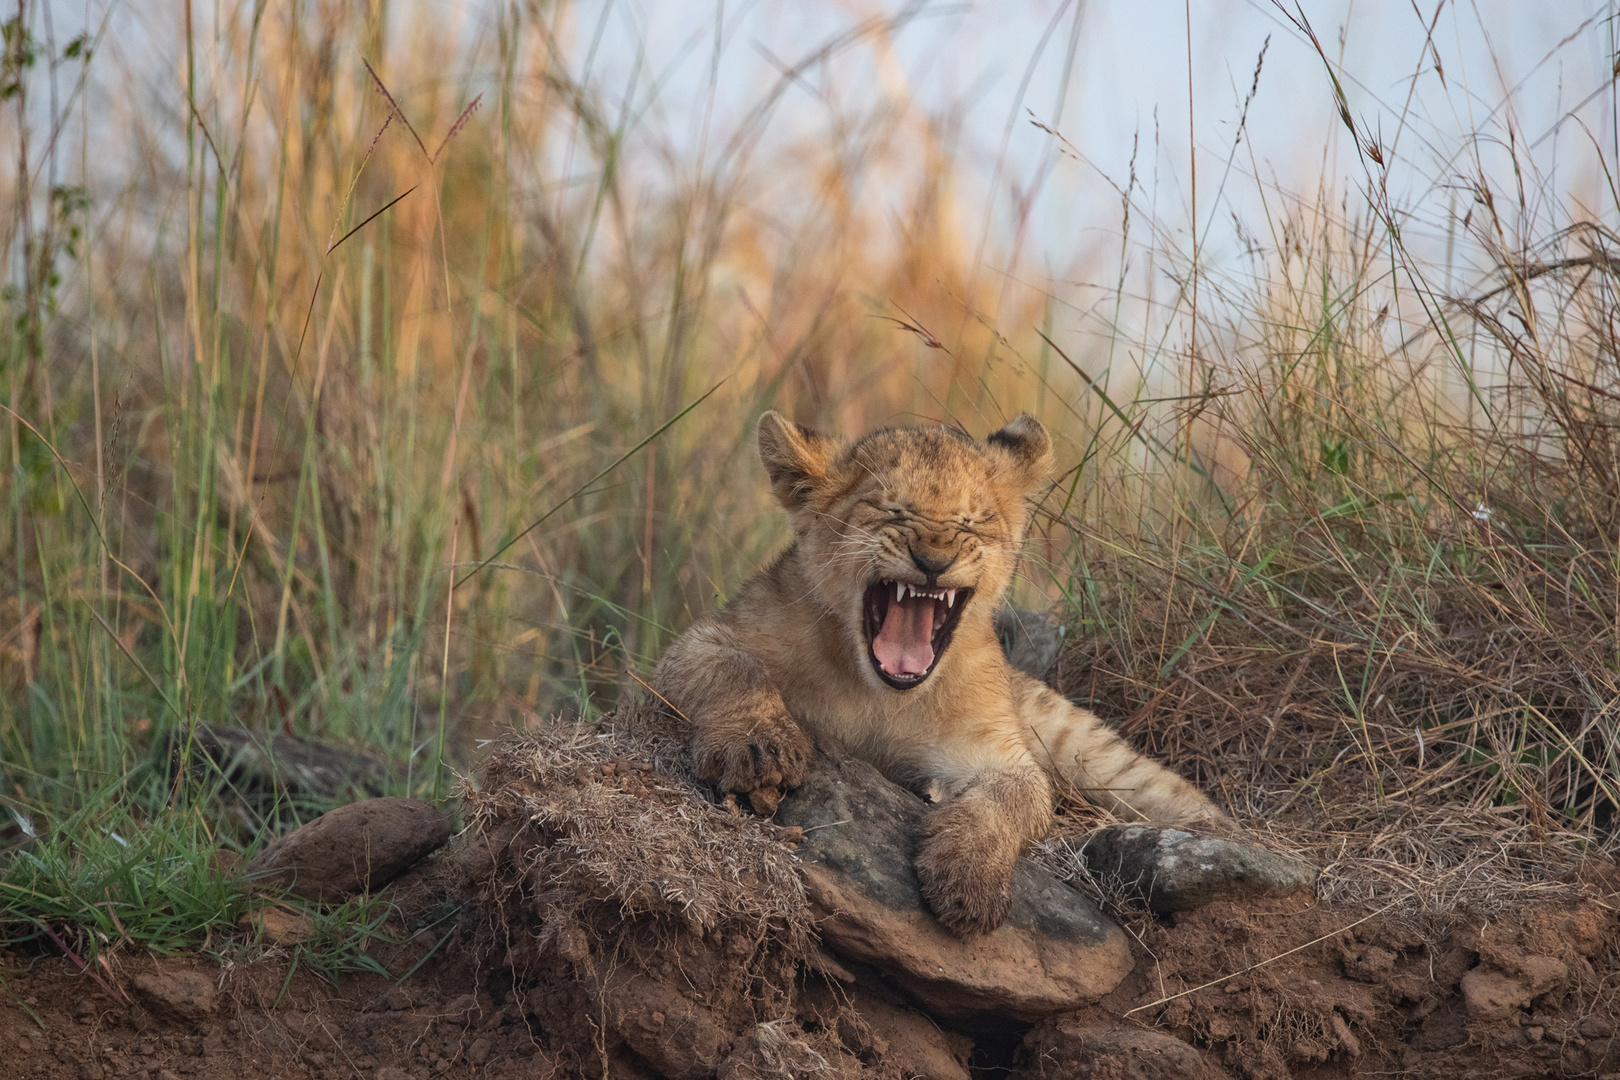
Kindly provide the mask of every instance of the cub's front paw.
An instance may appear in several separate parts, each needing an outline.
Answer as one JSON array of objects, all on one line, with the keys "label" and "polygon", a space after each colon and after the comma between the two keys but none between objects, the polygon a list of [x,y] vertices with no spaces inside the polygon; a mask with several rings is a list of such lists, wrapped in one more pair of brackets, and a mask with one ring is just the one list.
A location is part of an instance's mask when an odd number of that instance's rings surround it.
[{"label": "cub's front paw", "polygon": [[925,900],[939,921],[960,937],[993,931],[1004,922],[1012,905],[1014,869],[1018,848],[1017,841],[986,834],[984,819],[959,802],[939,807],[927,817],[920,835],[916,868]]},{"label": "cub's front paw", "polygon": [[693,746],[694,769],[700,778],[713,784],[721,791],[748,795],[756,811],[769,815],[775,808],[779,789],[796,787],[802,782],[812,754],[811,743],[790,716],[782,711],[758,714],[743,721],[703,726],[696,734]]}]

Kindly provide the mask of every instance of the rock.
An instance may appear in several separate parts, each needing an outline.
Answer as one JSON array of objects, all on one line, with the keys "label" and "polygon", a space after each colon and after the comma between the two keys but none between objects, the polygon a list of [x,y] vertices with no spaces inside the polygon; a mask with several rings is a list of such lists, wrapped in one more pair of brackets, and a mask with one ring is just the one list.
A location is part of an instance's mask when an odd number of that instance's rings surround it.
[{"label": "rock", "polygon": [[238,929],[256,936],[259,940],[278,946],[294,945],[307,940],[313,935],[313,925],[307,917],[278,907],[264,907],[244,914],[237,922]]},{"label": "rock", "polygon": [[824,1029],[835,1031],[845,1048],[865,1061],[874,1056],[896,1065],[909,1080],[970,1080],[968,1062],[973,1042],[959,1033],[943,1031],[924,1015],[885,998],[861,983],[833,991],[826,982],[811,981],[800,996],[799,1015]]},{"label": "rock", "polygon": [[412,995],[404,987],[394,986],[375,997],[362,1006],[361,1012],[401,1012],[409,1010],[415,1004]]},{"label": "rock", "polygon": [[471,1066],[482,1066],[488,1062],[492,1053],[492,1044],[490,1038],[486,1036],[480,1036],[474,1040],[465,1052],[465,1059]]},{"label": "rock", "polygon": [[923,1014],[887,1002],[858,987],[851,994],[851,1004],[868,1024],[873,1035],[887,1043],[887,1059],[899,1065],[909,1080],[970,1080],[968,1062],[973,1042],[961,1034],[943,1031]]},{"label": "rock", "polygon": [[1509,965],[1517,970],[1510,972],[1498,970],[1493,964],[1487,963],[1468,971],[1460,980],[1460,987],[1470,1021],[1499,1021],[1515,1017],[1520,1010],[1528,1009],[1535,998],[1568,985],[1569,967],[1557,958],[1537,955],[1515,957]]},{"label": "rock", "polygon": [[153,1013],[189,1021],[201,1019],[214,1011],[216,992],[213,980],[201,972],[183,970],[168,972],[158,971],[136,975],[132,984],[138,998]]},{"label": "rock", "polygon": [[927,809],[920,799],[882,777],[872,765],[821,749],[802,785],[784,798],[775,818],[780,825],[804,829],[799,855],[810,900],[820,916],[823,945],[842,958],[876,966],[938,1015],[957,1018],[987,1011],[1026,1021],[1093,1002],[1112,990],[1134,967],[1125,935],[1088,900],[1026,858],[1016,866],[1014,904],[1006,924],[989,934],[961,940],[936,921],[923,900],[913,865],[914,838]]},{"label": "rock", "polygon": [[401,798],[376,798],[354,803],[329,811],[277,840],[250,862],[249,876],[303,898],[335,903],[387,884],[450,838],[450,824],[431,802]]},{"label": "rock", "polygon": [[1118,888],[1143,900],[1152,911],[1161,914],[1192,909],[1216,901],[1287,896],[1313,890],[1318,873],[1312,866],[1251,844],[1214,837],[1203,837],[1178,829],[1139,825],[1114,825],[1099,830],[1084,841],[1082,852],[1090,873],[1106,889]]},{"label": "rock", "polygon": [[480,1018],[484,1010],[477,996],[473,994],[462,994],[442,1006],[438,1015],[448,1023],[465,1028],[471,1025]]},{"label": "rock", "polygon": [[188,740],[185,731],[178,734],[169,745],[171,762],[188,756],[192,766],[223,773],[233,790],[246,794],[271,796],[302,795],[328,799],[379,795],[391,779],[389,768],[373,756],[281,733],[255,733],[239,727],[198,724]]},{"label": "rock", "polygon": [[1553,957],[1537,955],[1521,957],[1517,962],[1518,974],[1527,984],[1530,997],[1535,998],[1551,991],[1562,989],[1568,985],[1569,971],[1567,964]]},{"label": "rock", "polygon": [[1532,996],[1529,986],[1519,980],[1499,972],[1475,967],[1461,977],[1460,987],[1469,1018],[1475,1021],[1497,1021],[1509,1019],[1517,1014],[1519,1010],[1529,1008]]},{"label": "rock", "polygon": [[1061,651],[1066,629],[1055,611],[1043,612],[1015,606],[1007,606],[998,610],[994,617],[994,627],[1005,656],[1014,667],[1037,679],[1044,677]]},{"label": "rock", "polygon": [[1207,1060],[1199,1050],[1175,1038],[1147,1030],[1128,1027],[1092,1027],[1073,1017],[1062,1017],[1036,1027],[1024,1039],[1029,1052],[1028,1063],[1012,1072],[1010,1080],[1225,1080],[1230,1074]]},{"label": "rock", "polygon": [[726,1058],[732,1044],[731,1030],[723,1015],[694,999],[689,987],[659,979],[645,973],[622,970],[610,978],[601,995],[608,1024],[658,1075],[673,1080],[706,1080]]}]

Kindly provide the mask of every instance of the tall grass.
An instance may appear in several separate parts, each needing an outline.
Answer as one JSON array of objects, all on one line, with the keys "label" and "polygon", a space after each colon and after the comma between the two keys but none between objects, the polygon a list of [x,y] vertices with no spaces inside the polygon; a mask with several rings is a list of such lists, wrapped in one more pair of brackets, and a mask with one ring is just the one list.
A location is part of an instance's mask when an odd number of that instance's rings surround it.
[{"label": "tall grass", "polygon": [[774,126],[781,95],[814,64],[884,44],[909,16],[872,20],[824,44],[693,155],[655,135],[656,78],[605,88],[592,74],[594,27],[567,3],[492,5],[487,34],[464,37],[429,18],[344,5],[223,5],[216,25],[163,10],[184,41],[181,68],[103,115],[104,40],[48,41],[40,9],[25,3],[8,25],[3,144],[18,165],[6,184],[5,495],[0,721],[8,845],[32,844],[16,822],[69,822],[89,801],[150,821],[201,820],[207,812],[162,766],[196,723],[233,723],[370,747],[397,765],[397,790],[433,794],[494,725],[567,708],[594,715],[686,622],[741,581],[784,535],[751,458],[750,419],[767,406],[846,433],[899,417],[959,422],[980,433],[1026,406],[1050,421],[1064,454],[1022,595],[1065,602],[1079,632],[1056,677],[1245,811],[1281,814],[1337,783],[1373,807],[1421,799],[1503,809],[1603,843],[1620,781],[1612,713],[1620,645],[1612,204],[1571,211],[1549,185],[1544,212],[1480,170],[1460,232],[1483,265],[1457,296],[1407,243],[1373,132],[1350,129],[1364,173],[1305,200],[1249,177],[1265,208],[1246,263],[1212,266],[1132,176],[1123,180],[1117,255],[1076,269],[1113,285],[1083,314],[1011,274],[1027,220],[979,252],[958,224],[961,163],[952,120],[888,95],[841,107],[826,131],[792,135]]}]

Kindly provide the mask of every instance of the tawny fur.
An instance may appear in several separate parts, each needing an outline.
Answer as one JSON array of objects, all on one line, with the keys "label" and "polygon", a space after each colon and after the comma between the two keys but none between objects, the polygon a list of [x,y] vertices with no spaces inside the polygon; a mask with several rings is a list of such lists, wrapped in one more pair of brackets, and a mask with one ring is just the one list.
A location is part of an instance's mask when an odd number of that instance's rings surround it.
[{"label": "tawny fur", "polygon": [[[1051,468],[1050,439],[1040,423],[1025,413],[980,444],[945,428],[884,429],[851,444],[820,436],[767,411],[759,423],[760,451],[778,499],[790,514],[796,541],[768,568],[747,582],[723,610],[701,618],[671,645],[654,675],[654,689],[692,723],[693,762],[700,775],[723,790],[746,794],[799,785],[811,756],[808,732],[830,736],[898,782],[940,798],[925,822],[916,863],[925,896],[941,922],[960,934],[988,931],[1001,924],[1010,908],[1014,862],[1051,825],[1053,776],[1121,815],[1167,824],[1222,815],[1187,781],[1137,753],[1098,719],[1007,664],[993,630],[993,616],[1010,583],[1029,522],[1029,495]],[[949,643],[922,684],[900,691],[885,683],[873,667],[863,617],[864,591],[878,581],[972,591]],[[933,576],[919,567],[950,564]]]}]

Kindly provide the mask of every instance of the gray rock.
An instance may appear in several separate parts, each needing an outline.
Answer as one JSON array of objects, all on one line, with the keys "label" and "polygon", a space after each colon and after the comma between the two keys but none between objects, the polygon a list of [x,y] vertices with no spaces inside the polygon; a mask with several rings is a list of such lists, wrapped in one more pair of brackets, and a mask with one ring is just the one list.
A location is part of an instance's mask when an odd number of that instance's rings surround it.
[{"label": "gray rock", "polygon": [[192,767],[206,766],[224,774],[235,791],[270,796],[309,796],[328,799],[379,796],[391,779],[390,770],[382,761],[370,755],[280,733],[255,733],[239,727],[198,724],[188,739],[183,731],[172,738],[170,756],[176,762],[189,751]]},{"label": "gray rock", "polygon": [[1114,825],[1097,831],[1085,841],[1082,852],[1091,875],[1107,890],[1118,889],[1142,899],[1151,910],[1159,914],[1193,909],[1214,901],[1286,896],[1313,890],[1318,872],[1310,865],[1251,844],[1221,838],[1200,836],[1178,829],[1139,825]]},{"label": "gray rock", "polygon": [[774,820],[805,830],[799,850],[808,894],[820,917],[823,943],[839,957],[877,967],[939,1016],[960,1017],[989,1012],[1027,1021],[1087,1004],[1107,994],[1131,971],[1133,962],[1124,933],[1087,899],[1026,858],[1017,865],[1013,908],[1005,924],[992,933],[962,940],[943,928],[926,907],[914,868],[915,838],[927,808],[919,798],[882,777],[871,765],[822,749],[803,784],[784,798]]},{"label": "gray rock", "polygon": [[996,611],[994,619],[994,626],[1004,653],[1013,666],[1035,678],[1042,679],[1057,659],[1066,636],[1066,629],[1056,611],[1041,611],[1008,605]]},{"label": "gray rock", "polygon": [[248,868],[249,877],[313,901],[336,902],[384,886],[450,839],[450,824],[431,802],[392,797],[365,800],[334,809],[278,839],[253,859]]}]

